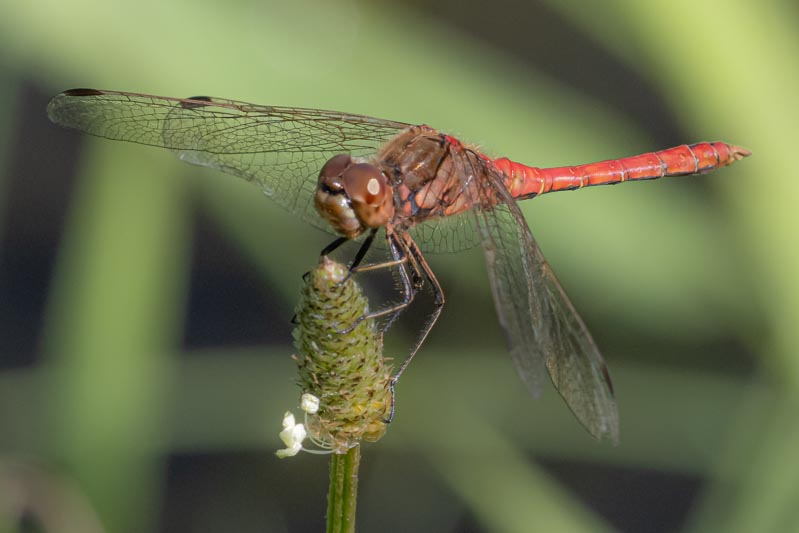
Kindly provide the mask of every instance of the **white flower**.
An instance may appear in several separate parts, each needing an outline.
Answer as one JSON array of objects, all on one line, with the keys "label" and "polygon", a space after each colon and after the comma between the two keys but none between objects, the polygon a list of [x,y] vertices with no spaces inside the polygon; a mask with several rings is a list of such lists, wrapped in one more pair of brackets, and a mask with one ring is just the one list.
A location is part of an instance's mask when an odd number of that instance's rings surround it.
[{"label": "white flower", "polygon": [[309,393],[304,393],[301,398],[301,406],[302,410],[309,414],[315,414],[319,410],[320,402],[319,398]]},{"label": "white flower", "polygon": [[287,429],[295,426],[295,419],[293,414],[289,411],[287,411],[284,415],[282,422],[282,428]]},{"label": "white flower", "polygon": [[284,429],[279,434],[280,438],[287,448],[277,450],[276,455],[280,458],[290,457],[296,455],[302,448],[302,442],[306,437],[307,433],[303,424],[296,424],[292,412],[285,412],[282,424]]}]

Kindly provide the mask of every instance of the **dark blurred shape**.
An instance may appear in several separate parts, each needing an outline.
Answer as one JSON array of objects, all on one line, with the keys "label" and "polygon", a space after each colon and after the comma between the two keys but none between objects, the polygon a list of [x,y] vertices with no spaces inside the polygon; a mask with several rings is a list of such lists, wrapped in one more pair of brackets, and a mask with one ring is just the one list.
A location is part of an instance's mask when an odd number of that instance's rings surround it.
[{"label": "dark blurred shape", "polygon": [[23,84],[16,101],[12,132],[7,153],[7,168],[4,173],[8,180],[4,185],[3,223],[0,238],[0,348],[0,368],[27,366],[35,362],[42,328],[48,291],[75,179],[76,166],[81,143],[81,136],[55,127],[48,121],[44,111],[49,97],[35,86]]},{"label": "dark blurred shape", "polygon": [[184,338],[184,347],[189,355],[192,350],[226,345],[249,346],[272,344],[286,344],[291,337],[291,308],[275,304],[283,300],[270,292],[270,288],[233,246],[202,214],[198,214],[195,228],[194,255],[191,268],[191,277]]},{"label": "dark blurred shape", "polygon": [[602,516],[619,531],[642,533],[666,533],[680,530],[693,506],[703,483],[698,478],[673,472],[617,467],[547,459],[538,461],[542,467],[582,500],[590,508]]},{"label": "dark blurred shape", "polygon": [[[655,145],[667,146],[685,141],[655,83],[622,62],[570,21],[537,0],[526,2],[523,8],[514,0],[497,0],[488,6],[483,2],[472,0],[444,0],[433,2],[422,0],[411,0],[410,4],[418,9],[422,17],[438,17],[437,24],[453,27],[468,34],[473,39],[483,41],[492,47],[500,49],[503,55],[515,58],[595,99],[600,100],[651,133]],[[586,5],[586,9],[601,9],[601,7]]]}]

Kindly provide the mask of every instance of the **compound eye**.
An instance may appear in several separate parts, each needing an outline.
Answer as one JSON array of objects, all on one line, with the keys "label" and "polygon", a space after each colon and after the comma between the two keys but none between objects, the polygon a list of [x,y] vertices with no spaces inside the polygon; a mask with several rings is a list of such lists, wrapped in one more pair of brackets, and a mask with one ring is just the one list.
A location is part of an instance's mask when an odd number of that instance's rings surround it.
[{"label": "compound eye", "polygon": [[383,203],[388,190],[386,177],[376,166],[366,163],[360,163],[348,167],[342,176],[344,187],[348,197],[353,201],[366,204],[372,206],[376,206]]},{"label": "compound eye", "polygon": [[320,178],[335,177],[341,176],[346,169],[352,164],[352,158],[347,154],[340,154],[331,158],[325,163],[320,171]]}]

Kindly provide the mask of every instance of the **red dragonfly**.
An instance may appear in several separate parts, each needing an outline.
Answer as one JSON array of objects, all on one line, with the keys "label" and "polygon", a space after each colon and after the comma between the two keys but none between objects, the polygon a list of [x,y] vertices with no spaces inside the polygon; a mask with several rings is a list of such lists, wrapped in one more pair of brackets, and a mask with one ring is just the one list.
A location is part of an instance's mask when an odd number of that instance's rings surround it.
[{"label": "red dragonfly", "polygon": [[524,383],[537,394],[545,367],[553,384],[577,418],[594,437],[618,441],[618,413],[608,369],[589,332],[547,263],[526,223],[517,201],[551,192],[619,182],[704,173],[730,164],[751,154],[748,150],[721,142],[702,142],[634,156],[585,165],[550,168],[528,167],[505,158],[491,159],[476,149],[430,127],[332,111],[259,105],[203,96],[184,99],[93,89],[73,89],[55,96],[47,107],[51,121],[98,136],[172,149],[184,161],[221,170],[257,184],[271,199],[315,226],[339,236],[322,253],[328,253],[346,241],[366,236],[351,266],[357,267],[381,227],[392,259],[381,266],[396,266],[405,289],[401,303],[372,315],[394,315],[407,306],[427,281],[434,295],[435,309],[414,347],[393,378],[391,390],[436,321],[444,303],[444,293],[421,252],[458,251],[482,244],[499,320],[507,338],[512,358]]}]

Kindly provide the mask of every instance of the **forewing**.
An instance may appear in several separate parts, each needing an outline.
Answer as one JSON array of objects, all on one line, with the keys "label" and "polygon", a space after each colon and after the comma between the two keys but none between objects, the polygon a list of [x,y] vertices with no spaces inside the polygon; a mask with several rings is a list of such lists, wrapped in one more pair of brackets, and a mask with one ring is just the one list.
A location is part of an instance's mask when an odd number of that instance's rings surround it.
[{"label": "forewing", "polygon": [[[616,443],[618,439],[618,413],[606,364],[583,322],[557,280],[534,239],[519,207],[504,185],[501,174],[488,162],[466,151],[462,158],[464,189],[473,195],[475,223],[483,244],[489,277],[499,319],[506,336],[513,360],[522,379],[535,396],[539,391],[540,377],[545,366],[553,384],[577,418],[596,439],[607,437]],[[476,188],[467,186],[475,177],[484,177]]]},{"label": "forewing", "polygon": [[364,156],[373,155],[381,145],[404,128],[406,124],[357,115],[321,110],[257,105],[225,99],[206,97],[183,99],[92,89],[76,89],[59,94],[48,104],[48,115],[53,122],[101,137],[167,148],[175,151],[182,160],[194,164],[215,168],[258,184],[266,194],[283,207],[298,214],[307,221],[327,231],[333,230],[318,217],[313,206],[313,196],[319,171],[328,158],[340,153]]},{"label": "forewing", "polygon": [[463,251],[475,247],[481,243],[480,233],[475,227],[474,216],[466,211],[458,214],[430,219],[410,228],[411,235],[422,251],[428,253],[447,253]]}]

